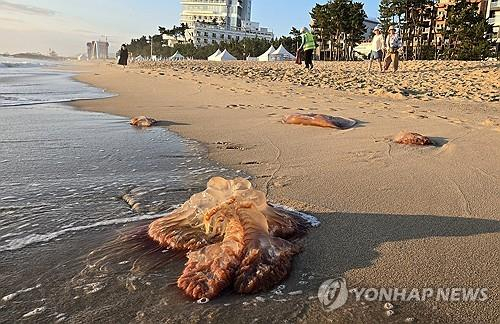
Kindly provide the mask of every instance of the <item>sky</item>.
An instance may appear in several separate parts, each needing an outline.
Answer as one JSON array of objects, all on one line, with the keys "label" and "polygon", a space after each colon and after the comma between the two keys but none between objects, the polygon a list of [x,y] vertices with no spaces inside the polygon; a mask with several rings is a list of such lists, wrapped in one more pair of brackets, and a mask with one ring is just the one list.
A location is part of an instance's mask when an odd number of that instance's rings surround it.
[{"label": "sky", "polygon": [[[159,26],[169,27],[180,24],[180,0],[16,0],[0,0],[0,53],[39,52],[46,55],[51,48],[61,55],[74,56],[84,52],[86,41],[108,39],[112,51],[118,49],[120,44],[129,42],[133,38],[156,33]],[[287,35],[292,26],[300,27],[308,24],[310,20],[309,12],[316,3],[325,3],[327,0],[252,0],[252,20],[260,22],[262,26],[271,28],[276,36]],[[377,17],[379,0],[361,0],[369,17]]]}]

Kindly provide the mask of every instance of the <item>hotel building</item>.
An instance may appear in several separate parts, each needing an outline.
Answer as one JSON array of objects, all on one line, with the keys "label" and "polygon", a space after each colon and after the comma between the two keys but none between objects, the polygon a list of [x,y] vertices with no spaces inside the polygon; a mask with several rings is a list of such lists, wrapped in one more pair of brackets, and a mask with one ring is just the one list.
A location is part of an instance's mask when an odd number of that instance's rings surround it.
[{"label": "hotel building", "polygon": [[261,28],[258,23],[251,21],[251,0],[181,0],[182,11],[181,12],[181,23],[186,24],[189,28],[186,32],[186,41],[193,42],[196,46],[200,46],[234,40],[237,41],[247,38],[254,38],[256,37],[271,40],[274,36],[272,32],[266,28]]}]

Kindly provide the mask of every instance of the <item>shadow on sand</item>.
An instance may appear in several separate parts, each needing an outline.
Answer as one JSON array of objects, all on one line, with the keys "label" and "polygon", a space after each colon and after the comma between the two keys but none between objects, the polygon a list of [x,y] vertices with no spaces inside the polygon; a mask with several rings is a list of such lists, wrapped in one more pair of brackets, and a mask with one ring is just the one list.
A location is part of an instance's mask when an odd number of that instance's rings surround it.
[{"label": "shadow on sand", "polygon": [[179,123],[171,121],[158,121],[154,126],[158,127],[162,127],[179,126],[188,126],[191,124],[183,123]]},{"label": "shadow on sand", "polygon": [[[302,262],[307,270],[316,271],[307,265],[317,264],[320,259],[322,263],[321,268],[326,269],[328,273],[323,271],[322,275],[331,276],[341,275],[350,270],[358,268],[364,268],[373,264],[379,255],[376,250],[382,243],[437,237],[448,237],[471,236],[489,233],[500,233],[500,221],[494,220],[441,216],[413,215],[389,215],[367,214],[331,213],[316,214],[321,222],[320,228],[311,229],[306,240],[305,251],[301,254]],[[314,237],[328,237],[319,245]]]}]

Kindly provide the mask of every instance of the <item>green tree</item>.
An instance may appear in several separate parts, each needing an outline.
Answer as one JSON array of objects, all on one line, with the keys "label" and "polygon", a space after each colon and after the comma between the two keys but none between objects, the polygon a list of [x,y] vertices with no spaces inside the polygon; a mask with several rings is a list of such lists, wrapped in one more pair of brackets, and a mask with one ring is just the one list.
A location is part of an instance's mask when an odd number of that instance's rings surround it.
[{"label": "green tree", "polygon": [[448,47],[445,51],[445,55],[448,59],[469,60],[479,60],[489,56],[492,54],[490,42],[485,37],[491,28],[487,21],[478,11],[478,7],[476,3],[471,3],[466,0],[458,0],[454,5],[449,7],[447,25],[444,35],[448,42]]},{"label": "green tree", "polygon": [[364,20],[366,16],[362,3],[354,2],[351,0],[332,0],[323,5],[318,4],[311,10],[311,17],[313,21],[313,28],[321,47],[322,57],[325,58],[325,46],[328,46],[328,59],[335,60],[350,60],[354,59],[353,50],[357,43],[362,39],[366,29],[364,25]]}]

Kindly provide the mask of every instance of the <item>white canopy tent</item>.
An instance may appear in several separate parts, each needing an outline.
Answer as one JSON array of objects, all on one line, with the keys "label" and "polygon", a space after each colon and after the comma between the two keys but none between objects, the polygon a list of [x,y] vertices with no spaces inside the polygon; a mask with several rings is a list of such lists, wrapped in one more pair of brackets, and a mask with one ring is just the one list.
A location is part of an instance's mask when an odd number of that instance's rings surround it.
[{"label": "white canopy tent", "polygon": [[177,51],[177,52],[168,59],[171,61],[178,61],[183,60],[186,58],[182,55]]},{"label": "white canopy tent", "polygon": [[215,60],[213,61],[227,61],[238,60],[226,50],[225,50],[213,59]]},{"label": "white canopy tent", "polygon": [[296,57],[294,55],[287,51],[285,47],[281,44],[276,50],[269,55],[271,61],[292,61],[296,59]]},{"label": "white canopy tent", "polygon": [[276,50],[272,44],[269,49],[264,53],[258,57],[258,61],[270,61],[270,54],[276,51]]},{"label": "white canopy tent", "polygon": [[217,48],[217,51],[208,57],[208,61],[215,61],[215,58],[221,54],[222,53],[219,48],[218,50]]}]

